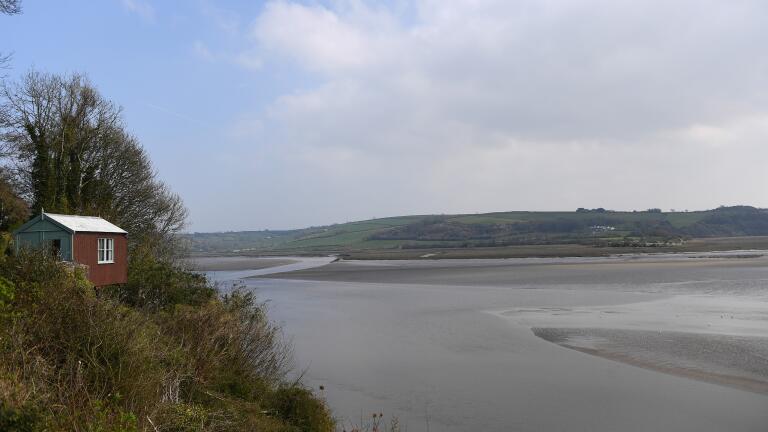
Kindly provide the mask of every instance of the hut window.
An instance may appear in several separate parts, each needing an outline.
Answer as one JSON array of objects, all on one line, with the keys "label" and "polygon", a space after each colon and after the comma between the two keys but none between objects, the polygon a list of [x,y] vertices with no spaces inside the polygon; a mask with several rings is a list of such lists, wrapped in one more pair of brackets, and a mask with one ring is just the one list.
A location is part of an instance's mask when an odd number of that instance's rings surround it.
[{"label": "hut window", "polygon": [[114,240],[111,238],[98,238],[98,264],[107,263],[114,263]]}]

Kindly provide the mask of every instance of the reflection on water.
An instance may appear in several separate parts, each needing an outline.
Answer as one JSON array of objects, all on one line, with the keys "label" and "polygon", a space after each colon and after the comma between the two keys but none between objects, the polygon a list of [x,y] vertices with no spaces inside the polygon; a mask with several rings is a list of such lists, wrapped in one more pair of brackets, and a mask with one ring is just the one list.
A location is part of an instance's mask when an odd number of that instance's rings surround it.
[{"label": "reflection on water", "polygon": [[[340,263],[295,275],[320,280],[244,279],[244,283],[264,300],[270,300],[271,316],[284,324],[285,332],[294,340],[297,366],[307,369],[306,382],[314,387],[325,386],[324,395],[339,416],[351,423],[377,410],[398,416],[409,431],[658,431],[764,431],[768,422],[768,396],[631,366],[562,347],[534,336],[526,319],[539,325],[548,316],[557,317],[560,326],[572,319],[602,320],[606,330],[614,324],[641,325],[645,316],[613,312],[638,311],[649,314],[651,324],[675,327],[677,305],[684,306],[686,296],[705,298],[700,309],[686,311],[688,332],[707,324],[707,313],[721,313],[737,306],[744,322],[765,319],[768,272],[765,259],[698,259],[673,257],[678,264],[597,260],[549,264],[544,259],[529,263],[519,262]],[[641,337],[649,354],[658,346],[670,351],[676,346],[664,338],[650,340],[638,333],[607,332],[569,334],[570,340],[588,347],[605,345],[607,340],[631,345],[634,337]],[[729,339],[718,354],[724,363],[734,342]],[[689,340],[692,347],[707,347],[706,336]],[[746,326],[753,336],[759,336],[761,326]],[[738,295],[738,302],[720,301]]]}]

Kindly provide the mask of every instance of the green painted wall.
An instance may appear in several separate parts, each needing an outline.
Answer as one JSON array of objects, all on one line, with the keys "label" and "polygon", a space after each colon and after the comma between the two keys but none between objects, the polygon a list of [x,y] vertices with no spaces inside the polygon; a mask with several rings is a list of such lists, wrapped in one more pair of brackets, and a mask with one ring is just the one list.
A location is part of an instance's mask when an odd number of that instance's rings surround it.
[{"label": "green painted wall", "polygon": [[72,235],[53,223],[47,220],[39,220],[16,233],[16,248],[23,248],[25,247],[34,248],[50,246],[54,240],[60,240],[60,249],[61,259],[65,261],[72,261]]}]

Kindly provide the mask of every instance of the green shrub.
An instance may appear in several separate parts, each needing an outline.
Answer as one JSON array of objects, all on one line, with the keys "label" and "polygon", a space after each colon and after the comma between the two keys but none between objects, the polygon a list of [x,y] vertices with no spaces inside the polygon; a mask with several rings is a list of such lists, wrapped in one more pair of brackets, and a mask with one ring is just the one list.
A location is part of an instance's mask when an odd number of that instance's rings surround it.
[{"label": "green shrub", "polygon": [[204,275],[194,273],[178,268],[171,263],[156,258],[150,254],[138,252],[130,258],[127,284],[108,287],[103,292],[124,303],[135,307],[153,310],[166,310],[180,304],[199,306],[215,298],[217,292],[210,285]]},{"label": "green shrub", "polygon": [[11,250],[12,241],[12,237],[10,233],[6,232],[0,232],[0,261],[4,260],[6,256],[10,254]]},{"label": "green shrub", "polygon": [[271,397],[268,405],[276,414],[279,418],[283,419],[303,432],[330,432],[334,430],[335,423],[324,403],[313,395],[311,391],[300,387],[293,386],[291,387],[278,389]]},{"label": "green shrub", "polygon": [[248,293],[236,292],[220,298],[204,279],[164,263],[148,260],[131,271],[147,270],[149,275],[131,275],[127,287],[98,295],[83,273],[40,253],[25,251],[0,263],[0,300],[9,313],[2,317],[0,332],[0,430],[32,430],[105,432],[164,431],[329,431],[334,427],[325,404],[301,388],[284,388],[290,357],[290,347],[284,343],[280,328],[269,322],[265,306]]},{"label": "green shrub", "polygon": [[114,403],[120,400],[119,396],[114,396],[111,401],[107,401],[97,400],[92,403],[92,417],[85,426],[85,432],[139,432],[137,416],[135,414],[125,411]]},{"label": "green shrub", "polygon": [[[43,255],[23,254],[13,260],[15,273],[10,274],[19,287],[13,303],[14,316],[8,329],[12,346],[5,347],[4,363],[11,371],[23,373],[28,379],[44,385],[51,390],[47,397],[60,427],[76,429],[103,413],[103,404],[119,405],[127,411],[150,409],[163,382],[167,355],[164,342],[158,338],[158,329],[152,320],[137,311],[114,302],[97,299],[93,289],[77,271],[70,271],[63,265]],[[28,278],[22,276],[33,261],[41,271]],[[25,371],[26,365],[37,363],[37,367]],[[94,405],[88,401],[110,401]],[[118,403],[115,395],[124,395]]]},{"label": "green shrub", "polygon": [[11,406],[4,401],[0,399],[0,431],[9,432],[36,432],[44,428],[43,417],[37,407],[28,405],[23,406],[19,408]]},{"label": "green shrub", "polygon": [[161,426],[163,431],[172,432],[189,432],[205,430],[231,430],[233,423],[232,419],[224,413],[199,404],[181,403],[169,404],[163,407],[156,417],[157,425]]},{"label": "green shrub", "polygon": [[15,296],[15,287],[13,283],[4,277],[0,276],[0,318],[4,317],[7,314],[11,304]]},{"label": "green shrub", "polygon": [[178,305],[171,311],[160,313],[157,317],[161,330],[166,337],[174,340],[176,345],[183,353],[186,373],[182,379],[181,392],[183,397],[195,400],[208,390],[246,401],[258,401],[267,390],[281,383],[289,368],[290,352],[289,346],[284,344],[280,329],[267,320],[264,305],[256,302],[252,295],[236,292],[217,300],[213,300],[201,306]]}]

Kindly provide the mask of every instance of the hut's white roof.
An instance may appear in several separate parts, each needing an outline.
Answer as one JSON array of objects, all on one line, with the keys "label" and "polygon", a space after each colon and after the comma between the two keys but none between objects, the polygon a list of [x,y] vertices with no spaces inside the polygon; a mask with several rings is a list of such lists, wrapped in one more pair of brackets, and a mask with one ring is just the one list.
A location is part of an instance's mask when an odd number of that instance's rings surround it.
[{"label": "hut's white roof", "polygon": [[44,218],[49,218],[58,223],[75,232],[93,232],[116,233],[122,233],[127,234],[126,231],[100,217],[85,216],[67,215],[44,213]]}]

